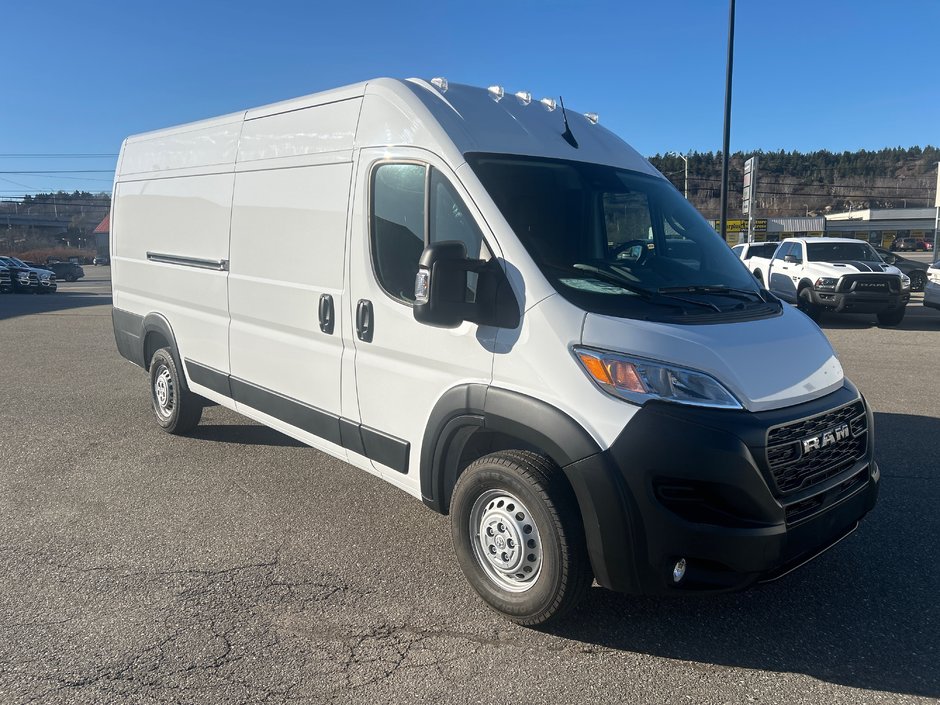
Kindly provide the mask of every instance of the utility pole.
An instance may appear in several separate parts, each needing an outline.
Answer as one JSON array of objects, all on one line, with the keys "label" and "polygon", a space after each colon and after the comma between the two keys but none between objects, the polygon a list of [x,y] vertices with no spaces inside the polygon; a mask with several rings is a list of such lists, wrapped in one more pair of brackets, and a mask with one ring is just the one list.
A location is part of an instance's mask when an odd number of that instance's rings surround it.
[{"label": "utility pole", "polygon": [[729,171],[730,125],[733,63],[734,30],[735,10],[735,0],[730,0],[726,82],[725,105],[722,152],[723,156],[720,207],[720,233],[723,240],[727,241],[727,210]]},{"label": "utility pole", "polygon": [[681,154],[677,152],[673,151],[666,154],[675,156],[681,158],[684,162],[685,171],[684,188],[684,196],[687,201],[688,199],[688,191],[689,169],[689,162],[687,156]]},{"label": "utility pole", "polygon": [[940,162],[938,162],[937,186],[935,193],[935,206],[936,212],[935,217],[934,240],[933,246],[934,258],[934,262],[940,261],[940,253],[938,253],[938,244],[940,244],[940,237],[938,237],[938,231],[940,231]]}]

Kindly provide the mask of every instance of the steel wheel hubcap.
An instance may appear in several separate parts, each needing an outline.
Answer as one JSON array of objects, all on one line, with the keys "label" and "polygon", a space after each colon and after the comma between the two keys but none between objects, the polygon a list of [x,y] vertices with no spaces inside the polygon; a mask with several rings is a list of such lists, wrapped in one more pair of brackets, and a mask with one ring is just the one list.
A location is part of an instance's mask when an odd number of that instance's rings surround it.
[{"label": "steel wheel hubcap", "polygon": [[543,557],[539,530],[528,509],[513,495],[501,490],[489,490],[481,495],[474,503],[470,515],[470,529],[474,554],[487,576],[503,589],[513,592],[522,592],[532,587],[540,573]]},{"label": "steel wheel hubcap", "polygon": [[165,417],[170,415],[172,411],[174,402],[174,394],[172,378],[169,369],[165,366],[160,366],[154,382],[154,397],[158,413]]}]

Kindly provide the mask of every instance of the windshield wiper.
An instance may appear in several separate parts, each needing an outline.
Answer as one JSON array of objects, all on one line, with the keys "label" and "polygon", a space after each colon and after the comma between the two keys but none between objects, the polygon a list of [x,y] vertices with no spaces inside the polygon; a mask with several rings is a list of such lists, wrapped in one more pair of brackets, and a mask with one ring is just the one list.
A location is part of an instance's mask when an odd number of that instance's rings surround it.
[{"label": "windshield wiper", "polygon": [[666,287],[658,289],[658,293],[666,294],[675,293],[704,294],[728,295],[738,299],[766,301],[759,292],[751,290],[721,285],[690,285],[688,286],[682,286]]}]

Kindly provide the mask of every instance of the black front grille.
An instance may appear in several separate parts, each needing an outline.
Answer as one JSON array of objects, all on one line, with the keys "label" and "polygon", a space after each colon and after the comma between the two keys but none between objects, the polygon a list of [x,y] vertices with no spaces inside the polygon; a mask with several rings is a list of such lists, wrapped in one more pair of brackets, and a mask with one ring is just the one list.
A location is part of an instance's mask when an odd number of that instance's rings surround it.
[{"label": "black front grille", "polygon": [[[779,492],[785,495],[821,482],[847,469],[864,456],[867,448],[867,418],[863,404],[860,400],[829,412],[772,428],[768,433],[766,457],[771,474]],[[824,433],[839,428],[844,424],[849,424],[850,436],[820,448],[804,453],[802,441],[818,437]]]},{"label": "black front grille", "polygon": [[900,289],[900,280],[897,276],[881,274],[850,274],[840,278],[837,289],[840,293],[849,292],[883,294],[892,292],[897,293]]}]

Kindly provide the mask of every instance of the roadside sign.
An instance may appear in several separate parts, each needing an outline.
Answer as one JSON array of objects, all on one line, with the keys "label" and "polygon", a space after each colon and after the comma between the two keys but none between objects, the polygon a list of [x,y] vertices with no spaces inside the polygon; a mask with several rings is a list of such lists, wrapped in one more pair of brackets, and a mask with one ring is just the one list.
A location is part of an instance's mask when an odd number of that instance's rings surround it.
[{"label": "roadside sign", "polygon": [[[747,232],[748,228],[748,220],[744,219],[728,219],[726,225],[726,233],[738,233]],[[753,219],[753,232],[758,233],[762,232],[767,233],[767,218],[762,219]],[[716,231],[720,229],[720,221],[713,219],[712,224]]]}]

